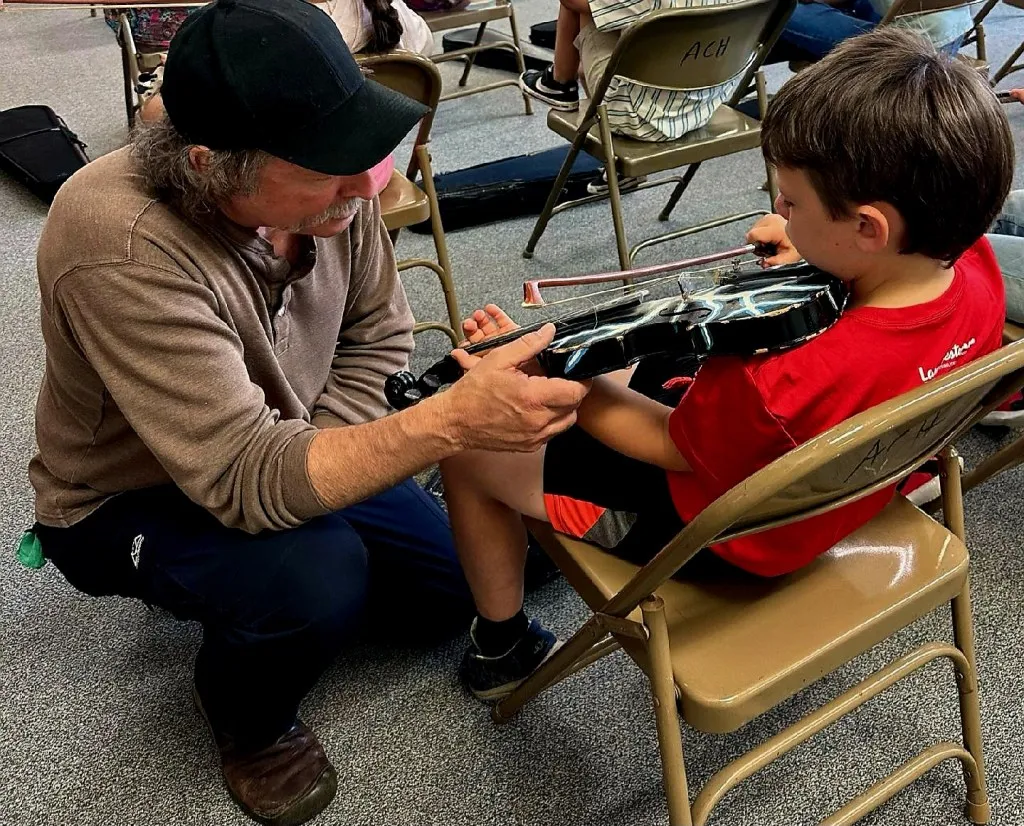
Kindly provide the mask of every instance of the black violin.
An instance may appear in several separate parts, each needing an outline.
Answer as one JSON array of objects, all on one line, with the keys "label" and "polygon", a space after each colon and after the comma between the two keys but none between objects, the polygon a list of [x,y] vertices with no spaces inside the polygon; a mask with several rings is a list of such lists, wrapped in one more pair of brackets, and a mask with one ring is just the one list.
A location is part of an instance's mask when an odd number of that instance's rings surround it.
[{"label": "black violin", "polygon": [[[793,347],[823,332],[840,318],[848,297],[846,286],[838,279],[804,263],[728,274],[716,286],[665,299],[648,300],[645,291],[630,292],[582,312],[530,325],[464,348],[467,353],[479,354],[510,342],[551,322],[557,328],[552,343],[536,357],[547,376],[580,380],[632,366],[644,358],[667,355],[703,359],[711,355],[748,355]],[[413,405],[459,379],[463,371],[451,356],[446,356],[426,371],[420,379],[405,371],[390,376],[385,385],[386,400],[397,410]]]}]

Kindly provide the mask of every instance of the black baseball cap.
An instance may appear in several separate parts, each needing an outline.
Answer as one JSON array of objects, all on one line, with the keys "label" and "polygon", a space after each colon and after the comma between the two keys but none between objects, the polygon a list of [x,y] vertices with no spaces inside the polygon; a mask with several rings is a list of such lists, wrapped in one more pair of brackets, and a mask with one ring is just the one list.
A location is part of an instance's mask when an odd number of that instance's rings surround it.
[{"label": "black baseball cap", "polygon": [[362,173],[386,158],[427,111],[427,107],[364,76],[331,18],[307,0],[217,0],[190,15],[171,41],[161,91],[167,114],[175,128],[189,141],[215,149],[259,149],[307,169],[331,175],[349,175]]}]

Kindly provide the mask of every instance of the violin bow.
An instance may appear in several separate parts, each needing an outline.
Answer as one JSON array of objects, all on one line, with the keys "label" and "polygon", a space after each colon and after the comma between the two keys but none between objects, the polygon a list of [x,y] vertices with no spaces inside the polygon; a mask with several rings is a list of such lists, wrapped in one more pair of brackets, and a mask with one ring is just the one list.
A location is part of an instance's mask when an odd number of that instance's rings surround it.
[{"label": "violin bow", "polygon": [[[740,257],[751,253],[764,257],[774,254],[774,249],[769,245],[757,243],[703,256],[635,269],[577,276],[528,280],[524,284],[524,297],[522,306],[531,308],[547,306],[540,292],[545,288],[579,286],[606,283],[619,280],[629,282],[642,281],[682,270],[690,269],[716,262]],[[583,300],[586,296],[578,298],[570,300]]]}]

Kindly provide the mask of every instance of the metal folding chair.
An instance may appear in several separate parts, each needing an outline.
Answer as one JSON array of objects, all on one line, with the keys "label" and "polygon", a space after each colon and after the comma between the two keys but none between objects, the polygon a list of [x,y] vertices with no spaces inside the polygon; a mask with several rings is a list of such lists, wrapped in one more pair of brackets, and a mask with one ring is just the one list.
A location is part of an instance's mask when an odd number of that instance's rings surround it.
[{"label": "metal folding chair", "polygon": [[[440,97],[441,78],[436,65],[427,58],[405,51],[366,56],[357,56],[360,65],[370,72],[374,80],[426,105],[430,110],[421,121],[414,145],[413,153],[405,175],[395,170],[387,187],[380,195],[382,218],[395,243],[401,228],[429,219],[437,260],[415,258],[398,260],[399,272],[415,268],[428,268],[436,274],[442,287],[449,322],[418,322],[413,331],[438,330],[445,333],[456,346],[461,340],[461,322],[451,266],[435,188],[428,144],[430,131]],[[417,173],[422,176],[421,186],[415,183]]]},{"label": "metal folding chair", "polygon": [[[440,100],[445,101],[511,86],[518,87],[518,80],[511,78],[505,79],[466,89],[469,75],[475,61],[476,54],[489,49],[508,49],[514,54],[520,75],[525,70],[525,66],[519,33],[514,10],[510,0],[476,0],[466,8],[454,11],[422,12],[421,16],[425,19],[432,32],[441,32],[476,24],[478,28],[473,46],[434,55],[431,60],[438,63],[462,59],[466,64],[458,84],[461,89],[441,96]],[[511,42],[499,41],[483,43],[483,38],[488,23],[506,19],[510,22]],[[529,97],[524,93],[523,98],[525,113],[532,114],[532,105]]]},{"label": "metal folding chair", "polygon": [[[663,9],[641,18],[622,32],[608,65],[585,110],[574,112],[549,111],[547,126],[573,143],[522,255],[530,259],[552,216],[571,207],[604,199],[602,194],[555,205],[580,150],[604,161],[620,269],[629,269],[638,252],[646,247],[765,213],[769,210],[743,212],[651,238],[629,249],[623,224],[618,175],[636,177],[688,166],[682,177],[669,177],[640,184],[638,190],[674,183],[678,184],[658,219],[666,221],[703,161],[760,146],[760,122],[733,108],[756,87],[762,117],[767,103],[761,64],[795,6],[795,0],[742,0],[732,3],[684,8]],[[729,101],[718,108],[707,125],[671,142],[643,142],[611,134],[604,97],[614,75],[651,86],[681,90],[705,88],[741,76],[735,91]],[[773,170],[768,170],[771,201],[776,195]],[[697,55],[681,61],[680,55]]]},{"label": "metal folding chair", "polygon": [[[951,441],[987,411],[1024,385],[1024,343],[1016,343],[854,417],[788,453],[712,502],[645,566],[633,564],[597,547],[555,533],[546,523],[527,524],[592,611],[590,619],[555,654],[492,712],[496,722],[507,721],[540,692],[615,650],[622,648],[650,680],[670,825],[703,826],[724,794],[748,777],[935,659],[949,658],[956,672],[963,741],[931,745],[821,822],[836,826],[854,823],[941,762],[952,758],[963,764],[968,816],[974,823],[987,823],[991,814],[986,789],[959,466]],[[710,544],[796,522],[846,504],[892,485],[938,452],[940,456],[943,523],[938,523],[897,494],[881,513],[805,568],[785,577],[763,580],[728,571],[687,573],[686,561]],[[933,641],[916,647],[716,772],[690,803],[677,706],[688,725],[709,733],[731,733],[935,609],[950,604],[953,617],[953,642]]]}]

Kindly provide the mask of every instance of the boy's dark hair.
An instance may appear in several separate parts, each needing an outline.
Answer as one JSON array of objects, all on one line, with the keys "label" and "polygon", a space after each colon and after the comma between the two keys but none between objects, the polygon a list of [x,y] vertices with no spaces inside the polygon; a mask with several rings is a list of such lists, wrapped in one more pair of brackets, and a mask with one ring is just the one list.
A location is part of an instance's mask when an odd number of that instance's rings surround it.
[{"label": "boy's dark hair", "polygon": [[924,38],[893,26],[886,26],[842,43],[832,53],[786,82],[772,102],[762,127],[762,147],[766,160],[773,165],[804,171],[833,220],[848,214],[852,205],[883,201],[895,206],[907,224],[900,253],[918,253],[951,264],[987,230],[1009,192],[1013,174],[1014,154],[1012,136],[1000,103],[982,78],[961,61],[939,54]]}]

